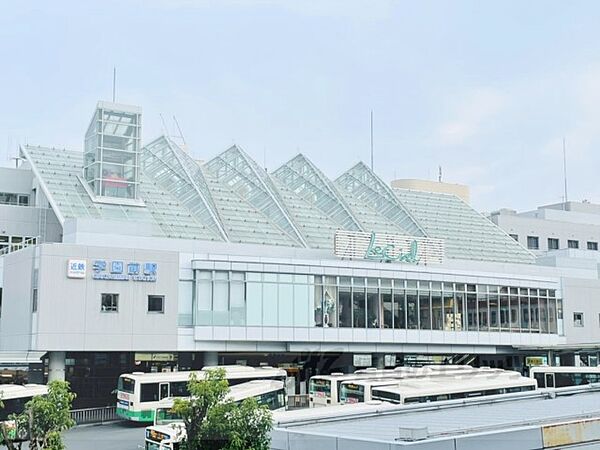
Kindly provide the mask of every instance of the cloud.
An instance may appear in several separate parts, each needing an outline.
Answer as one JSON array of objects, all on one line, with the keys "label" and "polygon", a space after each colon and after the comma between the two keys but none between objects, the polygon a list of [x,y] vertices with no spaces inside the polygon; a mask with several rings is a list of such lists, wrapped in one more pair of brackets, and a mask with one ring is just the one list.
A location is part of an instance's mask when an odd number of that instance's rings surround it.
[{"label": "cloud", "polygon": [[476,135],[481,129],[487,126],[488,121],[500,113],[505,109],[508,102],[506,97],[500,92],[496,90],[488,88],[476,88],[466,93],[459,101],[452,114],[452,118],[440,125],[437,131],[437,140],[439,145],[458,145],[463,144],[469,139]]}]

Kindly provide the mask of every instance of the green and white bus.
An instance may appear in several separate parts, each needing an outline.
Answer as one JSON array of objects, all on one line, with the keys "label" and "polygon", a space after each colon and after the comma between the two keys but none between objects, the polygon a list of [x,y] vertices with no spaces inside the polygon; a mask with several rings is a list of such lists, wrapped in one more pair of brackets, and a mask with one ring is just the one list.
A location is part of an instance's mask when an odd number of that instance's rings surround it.
[{"label": "green and white bus", "polygon": [[139,422],[154,422],[154,413],[161,400],[170,397],[185,397],[189,396],[187,384],[192,373],[196,373],[199,378],[205,375],[205,370],[209,369],[224,368],[230,386],[248,382],[254,380],[272,380],[285,382],[287,375],[286,370],[270,367],[254,367],[230,365],[232,366],[222,366],[204,367],[202,371],[190,372],[140,373],[122,374],[119,378],[117,392],[117,403],[116,412],[118,416],[124,419]]},{"label": "green and white bus", "polygon": [[[155,413],[154,425],[145,428],[145,450],[178,450],[180,444],[186,436],[185,428],[182,419],[172,412],[174,398],[168,398],[161,401]],[[255,380],[231,387],[228,398],[239,404],[244,400],[250,398],[255,398],[259,405],[265,405],[273,412],[286,411],[286,398],[285,385],[283,381],[267,380]]]}]

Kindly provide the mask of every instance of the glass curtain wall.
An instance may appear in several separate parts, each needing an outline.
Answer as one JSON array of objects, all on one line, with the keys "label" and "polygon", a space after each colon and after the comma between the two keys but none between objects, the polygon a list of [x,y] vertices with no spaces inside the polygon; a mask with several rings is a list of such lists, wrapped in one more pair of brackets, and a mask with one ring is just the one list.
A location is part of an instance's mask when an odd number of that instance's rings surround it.
[{"label": "glass curtain wall", "polygon": [[[195,270],[193,303],[180,301],[180,326],[191,323],[186,317],[193,316],[193,325],[232,326],[368,328],[461,331],[490,331],[542,333],[560,333],[562,329],[562,304],[555,290],[428,281],[268,273]],[[190,289],[182,285],[181,292],[189,293]]]}]

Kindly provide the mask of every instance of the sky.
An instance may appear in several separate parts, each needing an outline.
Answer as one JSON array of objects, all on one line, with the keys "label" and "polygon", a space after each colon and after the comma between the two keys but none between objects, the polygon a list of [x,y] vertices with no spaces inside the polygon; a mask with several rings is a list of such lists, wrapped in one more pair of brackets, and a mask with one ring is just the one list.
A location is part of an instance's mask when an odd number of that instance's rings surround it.
[{"label": "sky", "polygon": [[564,199],[563,137],[567,144],[568,200],[600,202],[600,3],[596,1],[475,1],[233,0],[9,1],[0,3],[0,165],[13,165],[19,143],[82,150],[84,135],[98,100],[112,100],[113,67],[117,68],[116,101],[143,108],[143,141],[149,142],[163,133],[162,116],[169,133],[174,133],[173,115],[177,118],[191,154],[206,161],[235,143],[271,171],[301,152],[333,179],[359,161],[370,162],[370,110],[374,115],[374,169],[387,182],[395,178],[436,179],[441,165],[444,181],[469,184],[473,207],[486,212],[503,207],[525,210]]}]

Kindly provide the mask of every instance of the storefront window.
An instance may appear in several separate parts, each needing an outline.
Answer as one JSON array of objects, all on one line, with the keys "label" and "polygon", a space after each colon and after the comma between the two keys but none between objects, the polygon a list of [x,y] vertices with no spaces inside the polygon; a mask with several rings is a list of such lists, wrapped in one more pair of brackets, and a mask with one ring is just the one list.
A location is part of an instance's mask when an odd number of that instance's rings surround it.
[{"label": "storefront window", "polygon": [[367,328],[380,328],[381,323],[380,314],[379,295],[377,289],[369,288],[367,290]]},{"label": "storefront window", "polygon": [[484,289],[487,290],[487,286],[483,286],[482,289],[477,295],[478,306],[479,328],[480,331],[488,331],[489,327],[489,318],[488,297],[487,292],[482,292]]},{"label": "storefront window", "polygon": [[406,290],[407,312],[407,329],[418,329],[418,300],[417,291],[412,289]]},{"label": "storefront window", "polygon": [[351,288],[347,286],[340,286],[339,291],[339,327],[352,327],[352,311]]},{"label": "storefront window", "polygon": [[477,303],[477,297],[475,293],[467,293],[467,325],[469,331],[478,331],[478,326]]},{"label": "storefront window", "polygon": [[[419,293],[419,317],[420,329],[428,330],[431,329],[431,305],[430,292],[427,285],[425,286],[426,291],[422,288],[420,288]],[[423,286],[423,282],[421,282],[419,286]]]},{"label": "storefront window", "polygon": [[455,305],[454,296],[452,288],[452,284],[444,284],[443,300],[444,320],[444,330],[451,331],[455,329],[454,323],[455,321]]},{"label": "storefront window", "polygon": [[366,324],[366,311],[365,296],[364,279],[360,278],[353,278],[352,306],[353,310],[353,328],[365,328]]},{"label": "storefront window", "polygon": [[[353,277],[317,276],[307,275],[198,270],[195,275],[195,284],[190,281],[180,281],[179,324],[186,326],[186,313],[193,298],[196,306],[192,323],[187,312],[188,324],[220,326],[320,327],[411,329],[457,331],[515,331],[519,330],[548,333],[560,333],[559,309],[554,290],[503,287],[458,283]],[[196,289],[190,294],[190,286]]]},{"label": "storefront window", "polygon": [[394,319],[393,301],[392,292],[391,288],[381,288],[381,297],[383,316],[383,328],[390,328],[390,329],[394,327],[393,323]]},{"label": "storefront window", "polygon": [[394,310],[393,324],[394,328],[399,329],[406,329],[406,298],[404,289],[402,289],[403,283],[398,280],[394,280],[393,299],[393,312]]},{"label": "storefront window", "polygon": [[537,290],[533,289],[530,290],[531,294],[530,301],[530,312],[531,332],[539,332],[540,323],[539,318],[540,314],[539,313],[539,300],[537,296]]},{"label": "storefront window", "polygon": [[443,330],[443,320],[442,299],[442,295],[441,291],[432,291],[431,297],[432,305],[432,329],[437,330]]}]

